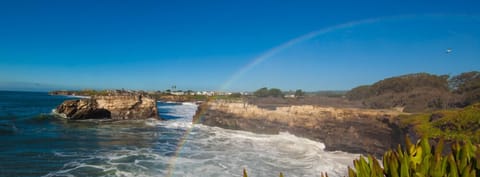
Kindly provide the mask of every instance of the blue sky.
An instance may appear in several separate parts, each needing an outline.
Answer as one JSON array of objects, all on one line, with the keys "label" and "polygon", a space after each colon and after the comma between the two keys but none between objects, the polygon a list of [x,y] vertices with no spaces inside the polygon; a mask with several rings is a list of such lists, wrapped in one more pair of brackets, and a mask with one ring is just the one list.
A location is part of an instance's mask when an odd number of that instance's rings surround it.
[{"label": "blue sky", "polygon": [[[178,89],[209,90],[254,90],[260,87],[276,87],[286,90],[302,89],[311,91],[320,90],[345,90],[359,85],[370,84],[386,77],[418,72],[427,72],[435,74],[456,74],[467,71],[480,70],[480,1],[257,1],[91,1],[81,0],[55,1],[19,0],[15,1],[0,1],[0,88],[12,85],[27,87],[29,83],[50,88],[93,88],[98,89],[117,88],[153,90],[165,90],[175,84]],[[315,31],[321,31],[317,35],[301,38]],[[449,47],[454,51],[449,54],[444,53]],[[293,43],[282,48],[289,41]],[[248,65],[257,60],[256,65]],[[273,54],[263,58],[269,52]]]}]

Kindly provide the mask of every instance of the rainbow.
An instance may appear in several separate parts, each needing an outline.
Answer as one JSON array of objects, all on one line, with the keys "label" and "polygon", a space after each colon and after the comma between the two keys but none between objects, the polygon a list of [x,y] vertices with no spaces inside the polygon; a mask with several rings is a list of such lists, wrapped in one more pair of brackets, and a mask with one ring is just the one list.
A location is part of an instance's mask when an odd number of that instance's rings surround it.
[{"label": "rainbow", "polygon": [[[297,44],[327,33],[342,29],[350,28],[356,26],[365,24],[374,23],[385,19],[387,18],[372,18],[368,19],[361,20],[348,22],[320,29],[320,30],[313,31],[292,39],[265,52],[252,60],[246,65],[233,74],[222,86],[221,84],[220,90],[227,90],[232,84],[257,65],[277,54],[277,53]],[[394,17],[389,17],[392,18]]]},{"label": "rainbow", "polygon": [[[322,35],[336,30],[354,27],[355,26],[364,24],[373,23],[381,20],[385,18],[374,18],[370,19],[349,22],[337,25],[332,26],[311,32],[290,40],[284,43],[265,52],[250,62],[232,75],[225,83],[221,85],[220,90],[225,90],[229,88],[229,86],[241,77],[247,72],[259,64],[270,58],[279,52],[297,44],[308,40],[320,35]],[[172,177],[175,169],[176,162],[178,158],[182,148],[184,146],[189,135],[193,129],[195,124],[199,122],[200,119],[194,119],[194,122],[192,122],[192,126],[185,131],[179,141],[177,148],[173,157],[169,160],[166,177]]]},{"label": "rainbow", "polygon": [[388,20],[396,20],[413,18],[418,17],[425,17],[429,18],[434,17],[477,17],[473,19],[478,21],[479,16],[467,15],[461,14],[457,15],[441,14],[426,14],[420,15],[408,14],[403,15],[391,16],[371,18],[348,22],[331,26],[314,31],[305,34],[298,37],[294,38],[275,47],[268,50],[252,60],[247,64],[241,68],[236,72],[225,82],[221,85],[220,90],[223,91],[228,90],[231,85],[232,84],[257,65],[272,57],[278,53],[288,48],[297,44],[311,39],[321,35],[343,29],[351,28],[357,26],[367,24],[375,23]]},{"label": "rainbow", "polygon": [[177,146],[177,148],[173,156],[169,161],[168,164],[167,173],[166,177],[170,177],[173,176],[173,173],[175,170],[176,161],[179,156],[179,152],[180,153],[182,148],[186,142],[186,140],[189,135],[193,129],[193,126],[199,121],[194,121],[196,122],[193,122],[191,127],[186,130],[181,137]]},{"label": "rainbow", "polygon": [[[339,24],[331,26],[307,33],[298,37],[292,39],[288,41],[270,49],[252,60],[236,72],[225,82],[221,86],[219,90],[224,91],[229,88],[232,84],[257,65],[272,57],[281,51],[286,49],[299,43],[309,40],[318,36],[338,30],[354,27],[360,25],[375,23],[386,20],[403,19],[405,18],[418,17],[414,15],[402,15],[400,16],[394,16],[386,17],[372,18],[355,21]],[[167,177],[171,177],[175,171],[175,167],[176,161],[182,149],[186,142],[187,138],[193,129],[195,124],[199,122],[200,118],[196,118],[193,123],[192,121],[192,126],[186,130],[180,139],[177,148],[173,157],[169,161],[169,166],[167,170]],[[451,16],[451,15],[434,14],[436,15],[423,15],[428,17]]]},{"label": "rainbow", "polygon": [[[183,134],[180,139],[173,157],[169,160],[166,177],[170,177],[173,176],[173,171],[174,173],[175,169],[176,162],[178,158],[182,148],[185,144],[188,137],[196,124],[200,122],[201,118],[200,116],[196,118],[194,116],[193,121],[191,127],[187,128],[187,129]],[[199,115],[203,114],[204,113],[200,112]]]}]

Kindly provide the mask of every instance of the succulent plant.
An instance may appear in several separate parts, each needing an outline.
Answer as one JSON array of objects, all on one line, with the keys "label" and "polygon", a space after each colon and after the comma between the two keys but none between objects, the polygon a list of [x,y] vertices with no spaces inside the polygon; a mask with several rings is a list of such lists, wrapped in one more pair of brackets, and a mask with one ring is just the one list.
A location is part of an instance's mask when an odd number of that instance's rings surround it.
[{"label": "succulent plant", "polygon": [[[428,138],[423,138],[413,144],[407,136],[405,148],[402,148],[399,144],[396,149],[391,149],[384,153],[383,158],[383,168],[376,158],[370,155],[366,157],[360,156],[360,158],[353,161],[353,168],[348,167],[348,176],[351,177],[473,177],[480,176],[480,145],[473,145],[468,139],[461,142],[453,142],[451,150],[448,154],[443,154],[444,140],[440,139],[436,146],[430,146]],[[243,171],[243,177],[248,177],[245,168]],[[321,177],[328,177],[328,173],[321,173]],[[284,177],[283,173],[280,173],[279,177]]]},{"label": "succulent plant", "polygon": [[383,169],[379,164],[378,160],[369,155],[367,161],[363,156],[354,161],[354,169],[349,167],[348,172],[350,177],[422,177],[465,177],[480,176],[480,149],[478,145],[474,145],[468,140],[453,143],[451,152],[446,155],[442,154],[444,144],[444,140],[440,139],[437,145],[434,147],[430,145],[427,138],[422,139],[413,144],[407,136],[405,150],[399,145],[396,150],[390,150],[385,153],[383,157]]}]

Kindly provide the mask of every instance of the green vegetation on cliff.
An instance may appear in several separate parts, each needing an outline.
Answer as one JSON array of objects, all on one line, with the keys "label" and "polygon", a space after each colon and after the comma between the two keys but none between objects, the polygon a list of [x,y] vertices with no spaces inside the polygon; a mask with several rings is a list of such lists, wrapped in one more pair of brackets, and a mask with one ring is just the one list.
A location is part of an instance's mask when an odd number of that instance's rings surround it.
[{"label": "green vegetation on cliff", "polygon": [[444,138],[447,140],[463,140],[467,139],[475,143],[480,143],[480,103],[477,103],[466,107],[462,109],[456,109],[440,110],[427,113],[416,114],[412,115],[407,115],[400,117],[401,125],[405,127],[410,126],[417,133],[423,136],[434,138]]}]

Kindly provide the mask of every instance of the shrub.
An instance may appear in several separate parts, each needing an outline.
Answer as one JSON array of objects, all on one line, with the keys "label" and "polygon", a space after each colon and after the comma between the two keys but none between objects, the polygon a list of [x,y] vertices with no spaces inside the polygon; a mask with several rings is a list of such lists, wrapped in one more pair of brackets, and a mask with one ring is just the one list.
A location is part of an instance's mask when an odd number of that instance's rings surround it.
[{"label": "shrub", "polygon": [[476,145],[473,145],[467,140],[460,143],[458,141],[453,143],[451,152],[445,155],[442,154],[444,142],[442,138],[435,147],[430,146],[427,138],[423,138],[415,144],[412,144],[408,137],[406,140],[406,149],[401,149],[400,144],[396,150],[390,150],[385,153],[383,157],[383,169],[377,160],[373,156],[368,156],[367,160],[363,157],[354,161],[354,169],[349,167],[348,171],[349,177],[381,177],[385,176],[390,177],[430,176],[432,177],[455,176],[480,176],[480,146]]},{"label": "shrub", "polygon": [[460,109],[454,109],[442,110],[426,113],[410,115],[403,115],[400,119],[400,125],[405,128],[410,128],[417,133],[425,137],[438,139],[443,138],[450,141],[456,141],[468,139],[470,141],[475,144],[480,143],[480,102]]},{"label": "shrub", "polygon": [[254,92],[254,96],[259,97],[282,97],[284,96],[282,91],[280,89],[276,88],[272,88],[268,89],[267,87],[263,87]]}]

